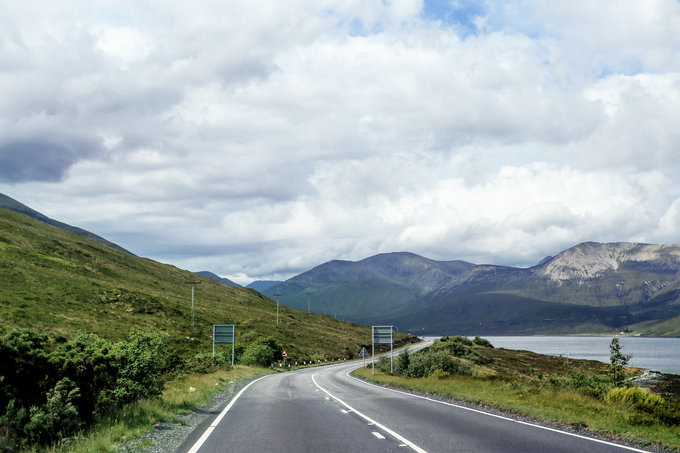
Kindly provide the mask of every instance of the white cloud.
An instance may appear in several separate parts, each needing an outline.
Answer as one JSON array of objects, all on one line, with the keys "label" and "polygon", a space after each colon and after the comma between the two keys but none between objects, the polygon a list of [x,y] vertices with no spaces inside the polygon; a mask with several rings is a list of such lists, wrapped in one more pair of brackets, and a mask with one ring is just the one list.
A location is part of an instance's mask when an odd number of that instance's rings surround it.
[{"label": "white cloud", "polygon": [[408,250],[434,258],[527,265],[582,240],[674,241],[680,132],[675,124],[680,116],[680,6],[672,0],[640,4],[613,2],[492,2],[482,5],[457,2],[441,21],[425,15],[422,1],[294,1],[290,2],[200,3],[167,2],[161,7],[129,1],[105,6],[73,0],[54,6],[6,1],[0,12],[0,191],[60,220],[88,228],[140,254],[197,270],[204,269],[241,279],[290,275],[330,259],[360,259],[378,252]]}]

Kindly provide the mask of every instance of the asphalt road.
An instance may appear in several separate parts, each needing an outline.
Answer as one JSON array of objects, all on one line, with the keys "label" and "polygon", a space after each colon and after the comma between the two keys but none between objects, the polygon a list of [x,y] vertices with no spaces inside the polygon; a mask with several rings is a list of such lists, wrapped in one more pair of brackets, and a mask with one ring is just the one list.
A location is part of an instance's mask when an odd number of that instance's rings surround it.
[{"label": "asphalt road", "polygon": [[349,376],[349,372],[357,367],[358,363],[348,363],[265,376],[253,382],[234,398],[222,413],[198,428],[178,451],[191,453],[232,452],[410,452],[612,452],[641,451],[532,424],[476,410],[375,386]]}]

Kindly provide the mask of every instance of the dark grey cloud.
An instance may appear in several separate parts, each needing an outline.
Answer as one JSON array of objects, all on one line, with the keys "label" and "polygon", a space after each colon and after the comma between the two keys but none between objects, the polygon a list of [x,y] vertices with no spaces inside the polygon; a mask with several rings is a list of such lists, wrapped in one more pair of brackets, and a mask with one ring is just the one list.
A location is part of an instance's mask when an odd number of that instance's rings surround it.
[{"label": "dark grey cloud", "polygon": [[101,152],[101,147],[94,141],[71,140],[65,143],[59,143],[35,140],[37,141],[16,141],[0,146],[0,182],[17,183],[33,181],[50,182],[58,182],[62,180],[70,167],[81,159],[93,157]]}]

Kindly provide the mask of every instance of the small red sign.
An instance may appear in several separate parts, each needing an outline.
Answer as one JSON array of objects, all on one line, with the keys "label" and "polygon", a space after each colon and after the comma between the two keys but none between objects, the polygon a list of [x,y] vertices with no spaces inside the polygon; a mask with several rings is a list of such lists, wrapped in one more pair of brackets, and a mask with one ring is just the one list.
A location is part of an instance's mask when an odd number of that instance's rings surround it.
[{"label": "small red sign", "polygon": [[286,351],[287,350],[283,350],[282,355],[283,358],[288,357],[288,355]]}]

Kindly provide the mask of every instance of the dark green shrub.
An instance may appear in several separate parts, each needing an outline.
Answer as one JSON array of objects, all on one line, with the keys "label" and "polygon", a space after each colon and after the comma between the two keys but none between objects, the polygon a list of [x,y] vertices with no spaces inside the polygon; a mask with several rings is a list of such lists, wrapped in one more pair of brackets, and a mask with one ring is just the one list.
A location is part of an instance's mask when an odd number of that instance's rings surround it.
[{"label": "dark green shrub", "polygon": [[32,443],[45,444],[55,439],[66,437],[80,430],[83,424],[74,402],[79,397],[79,389],[67,377],[58,382],[52,390],[48,393],[45,405],[31,407],[28,421],[23,428],[25,437]]},{"label": "dark green shrub", "polygon": [[125,404],[141,398],[159,396],[163,389],[164,383],[161,374],[168,370],[163,335],[150,330],[134,330],[127,341],[112,343],[95,335],[78,334],[72,341],[61,342],[57,348],[46,336],[27,329],[11,331],[0,340],[0,402],[6,410],[0,417],[3,433],[9,445],[23,445],[28,442],[46,444],[71,435],[92,423],[96,417]]},{"label": "dark green shrub", "polygon": [[472,341],[465,337],[459,336],[453,337],[445,337],[441,340],[433,344],[432,348],[436,350],[445,351],[450,355],[457,357],[466,359],[479,364],[485,363],[485,360],[474,350]]},{"label": "dark green shrub", "polygon": [[472,341],[473,344],[484,347],[490,348],[494,348],[494,347],[490,341],[486,339],[476,336]]},{"label": "dark green shrub", "polygon": [[390,358],[386,356],[381,356],[376,360],[375,367],[376,369],[382,372],[386,373],[390,373],[393,366],[393,363],[392,363]]},{"label": "dark green shrub", "polygon": [[471,346],[474,344],[473,343],[469,338],[462,336],[457,336],[452,338],[453,340],[462,344],[466,346]]},{"label": "dark green shrub", "polygon": [[16,404],[27,407],[42,404],[45,394],[55,383],[51,377],[54,372],[50,352],[50,345],[47,336],[30,329],[12,330],[0,340],[0,401],[0,407],[6,407],[12,399]]},{"label": "dark green shrub", "polygon": [[249,346],[246,349],[240,359],[241,364],[266,367],[271,365],[276,360],[282,359],[282,347],[272,337],[261,337]]},{"label": "dark green shrub", "polygon": [[400,375],[405,374],[410,364],[410,355],[408,349],[404,349],[397,358],[396,363],[395,370],[395,374]]},{"label": "dark green shrub", "polygon": [[127,342],[116,343],[113,348],[113,353],[117,360],[118,375],[114,389],[110,394],[116,399],[118,407],[143,398],[160,396],[166,384],[161,374],[165,371],[166,351],[164,343],[165,336],[155,332],[135,329],[132,333]]},{"label": "dark green shrub", "polygon": [[421,378],[430,376],[437,370],[450,374],[467,375],[471,375],[472,371],[469,365],[459,360],[453,358],[444,351],[427,351],[429,352],[413,354],[410,358],[410,364],[405,374],[410,377]]}]

